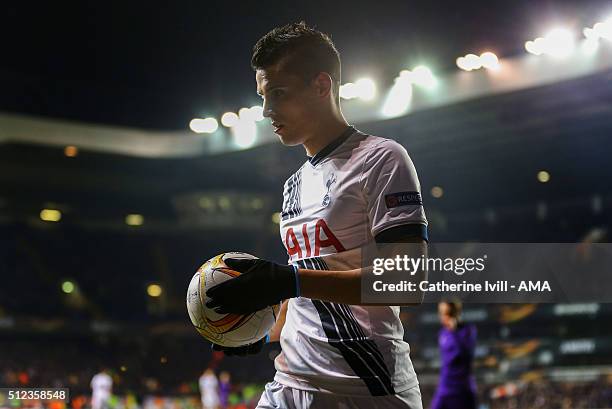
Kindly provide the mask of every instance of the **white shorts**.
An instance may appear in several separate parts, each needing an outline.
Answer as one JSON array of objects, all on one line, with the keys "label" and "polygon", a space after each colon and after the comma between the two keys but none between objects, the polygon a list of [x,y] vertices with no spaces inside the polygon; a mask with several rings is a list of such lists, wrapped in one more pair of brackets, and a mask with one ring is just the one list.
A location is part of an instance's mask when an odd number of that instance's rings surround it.
[{"label": "white shorts", "polygon": [[395,395],[379,396],[361,396],[355,397],[319,392],[295,389],[281,384],[275,381],[267,383],[257,406],[257,409],[317,409],[321,408],[356,409],[423,409],[420,390],[418,385]]}]

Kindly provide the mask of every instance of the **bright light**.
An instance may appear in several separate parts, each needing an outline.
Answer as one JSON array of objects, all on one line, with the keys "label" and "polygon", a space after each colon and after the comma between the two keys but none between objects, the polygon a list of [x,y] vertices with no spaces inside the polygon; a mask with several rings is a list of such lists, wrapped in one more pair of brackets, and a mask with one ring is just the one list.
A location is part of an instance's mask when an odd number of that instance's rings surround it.
[{"label": "bright light", "polygon": [[465,57],[462,56],[462,57],[457,58],[456,63],[459,68],[466,71],[471,71],[471,69],[467,62]]},{"label": "bright light", "polygon": [[229,128],[232,127],[238,122],[239,118],[237,114],[233,112],[227,112],[222,115],[221,120],[222,125]]},{"label": "bright light", "polygon": [[590,55],[595,53],[598,50],[599,46],[599,42],[597,39],[591,38],[587,38],[582,42],[581,47],[584,52]]},{"label": "bright light", "polygon": [[487,69],[494,70],[496,70],[500,68],[499,60],[498,58],[494,53],[490,52],[485,52],[480,55],[480,61],[483,67]]},{"label": "bright light", "polygon": [[555,57],[564,57],[569,55],[574,50],[575,43],[574,35],[568,30],[560,28],[556,28],[547,33],[544,39],[546,42],[546,53]]},{"label": "bright light", "polygon": [[130,226],[140,226],[143,224],[144,220],[143,216],[139,214],[128,214],[125,218],[125,223]]},{"label": "bright light", "polygon": [[598,40],[600,36],[599,37],[599,33],[593,28],[590,28],[588,27],[583,29],[583,33],[585,37],[585,38],[589,39]]},{"label": "bright light", "polygon": [[203,119],[199,118],[194,118],[196,119],[191,120],[189,125],[191,130],[196,133],[211,133],[215,132],[218,128],[218,121],[214,118],[207,118]]},{"label": "bright light", "polygon": [[55,209],[42,209],[40,213],[40,219],[47,222],[57,222],[61,220],[62,215],[60,211]]},{"label": "bright light", "polygon": [[575,47],[575,36],[571,31],[561,28],[555,28],[547,33],[544,37],[539,37],[532,41],[527,41],[525,44],[525,49],[530,53],[536,55],[546,54],[553,57],[562,58],[571,54]]},{"label": "bright light", "polygon": [[480,69],[482,67],[482,63],[478,55],[472,54],[467,54],[465,57],[465,63],[468,69],[468,71]]},{"label": "bright light", "polygon": [[490,52],[483,52],[479,57],[475,54],[468,54],[462,57],[457,58],[456,63],[459,68],[463,70],[468,71],[477,70],[481,68],[485,68],[491,70],[496,70],[500,68],[499,59],[494,53]]},{"label": "bright light", "polygon": [[161,295],[163,291],[162,287],[158,284],[149,284],[147,288],[147,294],[151,297],[158,297]]},{"label": "bright light", "polygon": [[385,101],[382,111],[383,115],[387,117],[395,117],[404,114],[409,109],[412,98],[412,83],[410,75],[400,75],[400,77],[396,78],[394,86],[391,89]]},{"label": "bright light", "polygon": [[238,115],[240,119],[245,120],[254,120],[252,114],[251,110],[249,108],[243,107],[238,111]]},{"label": "bright light", "polygon": [[595,24],[592,29],[595,36],[607,39],[608,40],[612,40],[612,17],[611,17],[606,20],[606,21]]},{"label": "bright light", "polygon": [[275,212],[277,213],[273,213],[271,218],[273,223],[275,224],[279,224],[281,219],[281,216],[279,212]]},{"label": "bright light", "polygon": [[232,129],[234,136],[234,141],[237,146],[241,148],[249,148],[255,143],[257,130],[254,122],[247,119],[245,119],[241,118]]},{"label": "bright light", "polygon": [[259,105],[258,105],[250,107],[250,112],[253,119],[257,122],[258,122],[264,119],[263,112],[263,107]]},{"label": "bright light", "polygon": [[431,190],[431,195],[435,198],[440,198],[443,196],[444,192],[441,186],[434,186]]},{"label": "bright light", "polygon": [[66,146],[64,150],[64,153],[66,157],[76,157],[78,154],[78,148],[75,146],[69,145],[71,146]]},{"label": "bright light", "polygon": [[69,294],[73,292],[75,288],[75,287],[74,283],[68,280],[67,280],[63,282],[61,286],[63,292],[67,294]]},{"label": "bright light", "polygon": [[358,87],[353,83],[349,82],[340,86],[340,97],[344,99],[348,99],[349,100],[357,97],[358,95]]},{"label": "bright light", "polygon": [[538,181],[542,183],[546,183],[550,180],[550,176],[549,172],[548,172],[544,170],[538,172],[537,177]]},{"label": "bright light", "polygon": [[536,42],[530,40],[525,43],[525,49],[530,53],[537,56],[542,55],[543,51],[540,47],[536,46]]},{"label": "bright light", "polygon": [[363,78],[356,81],[355,85],[357,89],[357,93],[359,98],[366,101],[372,100],[376,94],[376,87],[374,81],[368,78]]},{"label": "bright light", "polygon": [[415,67],[412,71],[412,81],[417,85],[429,89],[434,88],[437,82],[429,68],[423,65]]},{"label": "bright light", "polygon": [[598,36],[604,38],[608,40],[612,40],[612,19],[602,23],[597,23],[593,28],[593,29]]}]

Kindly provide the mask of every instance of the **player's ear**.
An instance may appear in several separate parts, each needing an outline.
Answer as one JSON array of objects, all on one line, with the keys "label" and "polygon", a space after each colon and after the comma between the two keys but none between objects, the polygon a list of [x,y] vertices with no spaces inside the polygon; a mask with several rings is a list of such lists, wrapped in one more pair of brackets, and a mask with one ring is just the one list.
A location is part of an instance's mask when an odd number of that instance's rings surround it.
[{"label": "player's ear", "polygon": [[319,72],[312,80],[318,95],[320,98],[328,97],[332,91],[333,81],[331,77],[328,73],[324,72]]}]

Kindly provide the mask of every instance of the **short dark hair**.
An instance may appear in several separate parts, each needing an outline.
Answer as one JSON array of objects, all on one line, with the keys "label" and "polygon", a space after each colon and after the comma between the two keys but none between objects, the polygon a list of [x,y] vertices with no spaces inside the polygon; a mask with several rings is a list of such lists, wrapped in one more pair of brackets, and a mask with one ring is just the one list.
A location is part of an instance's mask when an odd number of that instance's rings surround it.
[{"label": "short dark hair", "polygon": [[288,71],[300,76],[307,82],[314,78],[319,72],[325,72],[329,74],[333,81],[334,94],[338,103],[341,75],[341,65],[339,53],[328,35],[308,26],[302,21],[275,28],[258,40],[253,49],[251,65],[254,70],[263,69],[285,60],[284,68]]},{"label": "short dark hair", "polygon": [[451,299],[445,299],[440,302],[447,304],[449,307],[449,313],[452,317],[457,318],[459,318],[462,312],[462,302],[458,299],[455,298]]}]

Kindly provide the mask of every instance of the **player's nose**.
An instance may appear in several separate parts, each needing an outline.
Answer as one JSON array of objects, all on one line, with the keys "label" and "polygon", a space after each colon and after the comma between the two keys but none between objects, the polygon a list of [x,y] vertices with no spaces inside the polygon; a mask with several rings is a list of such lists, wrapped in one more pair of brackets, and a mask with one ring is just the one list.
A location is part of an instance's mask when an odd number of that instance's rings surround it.
[{"label": "player's nose", "polygon": [[264,99],[263,106],[263,117],[267,118],[271,118],[273,112],[272,111],[270,104],[266,101]]}]

